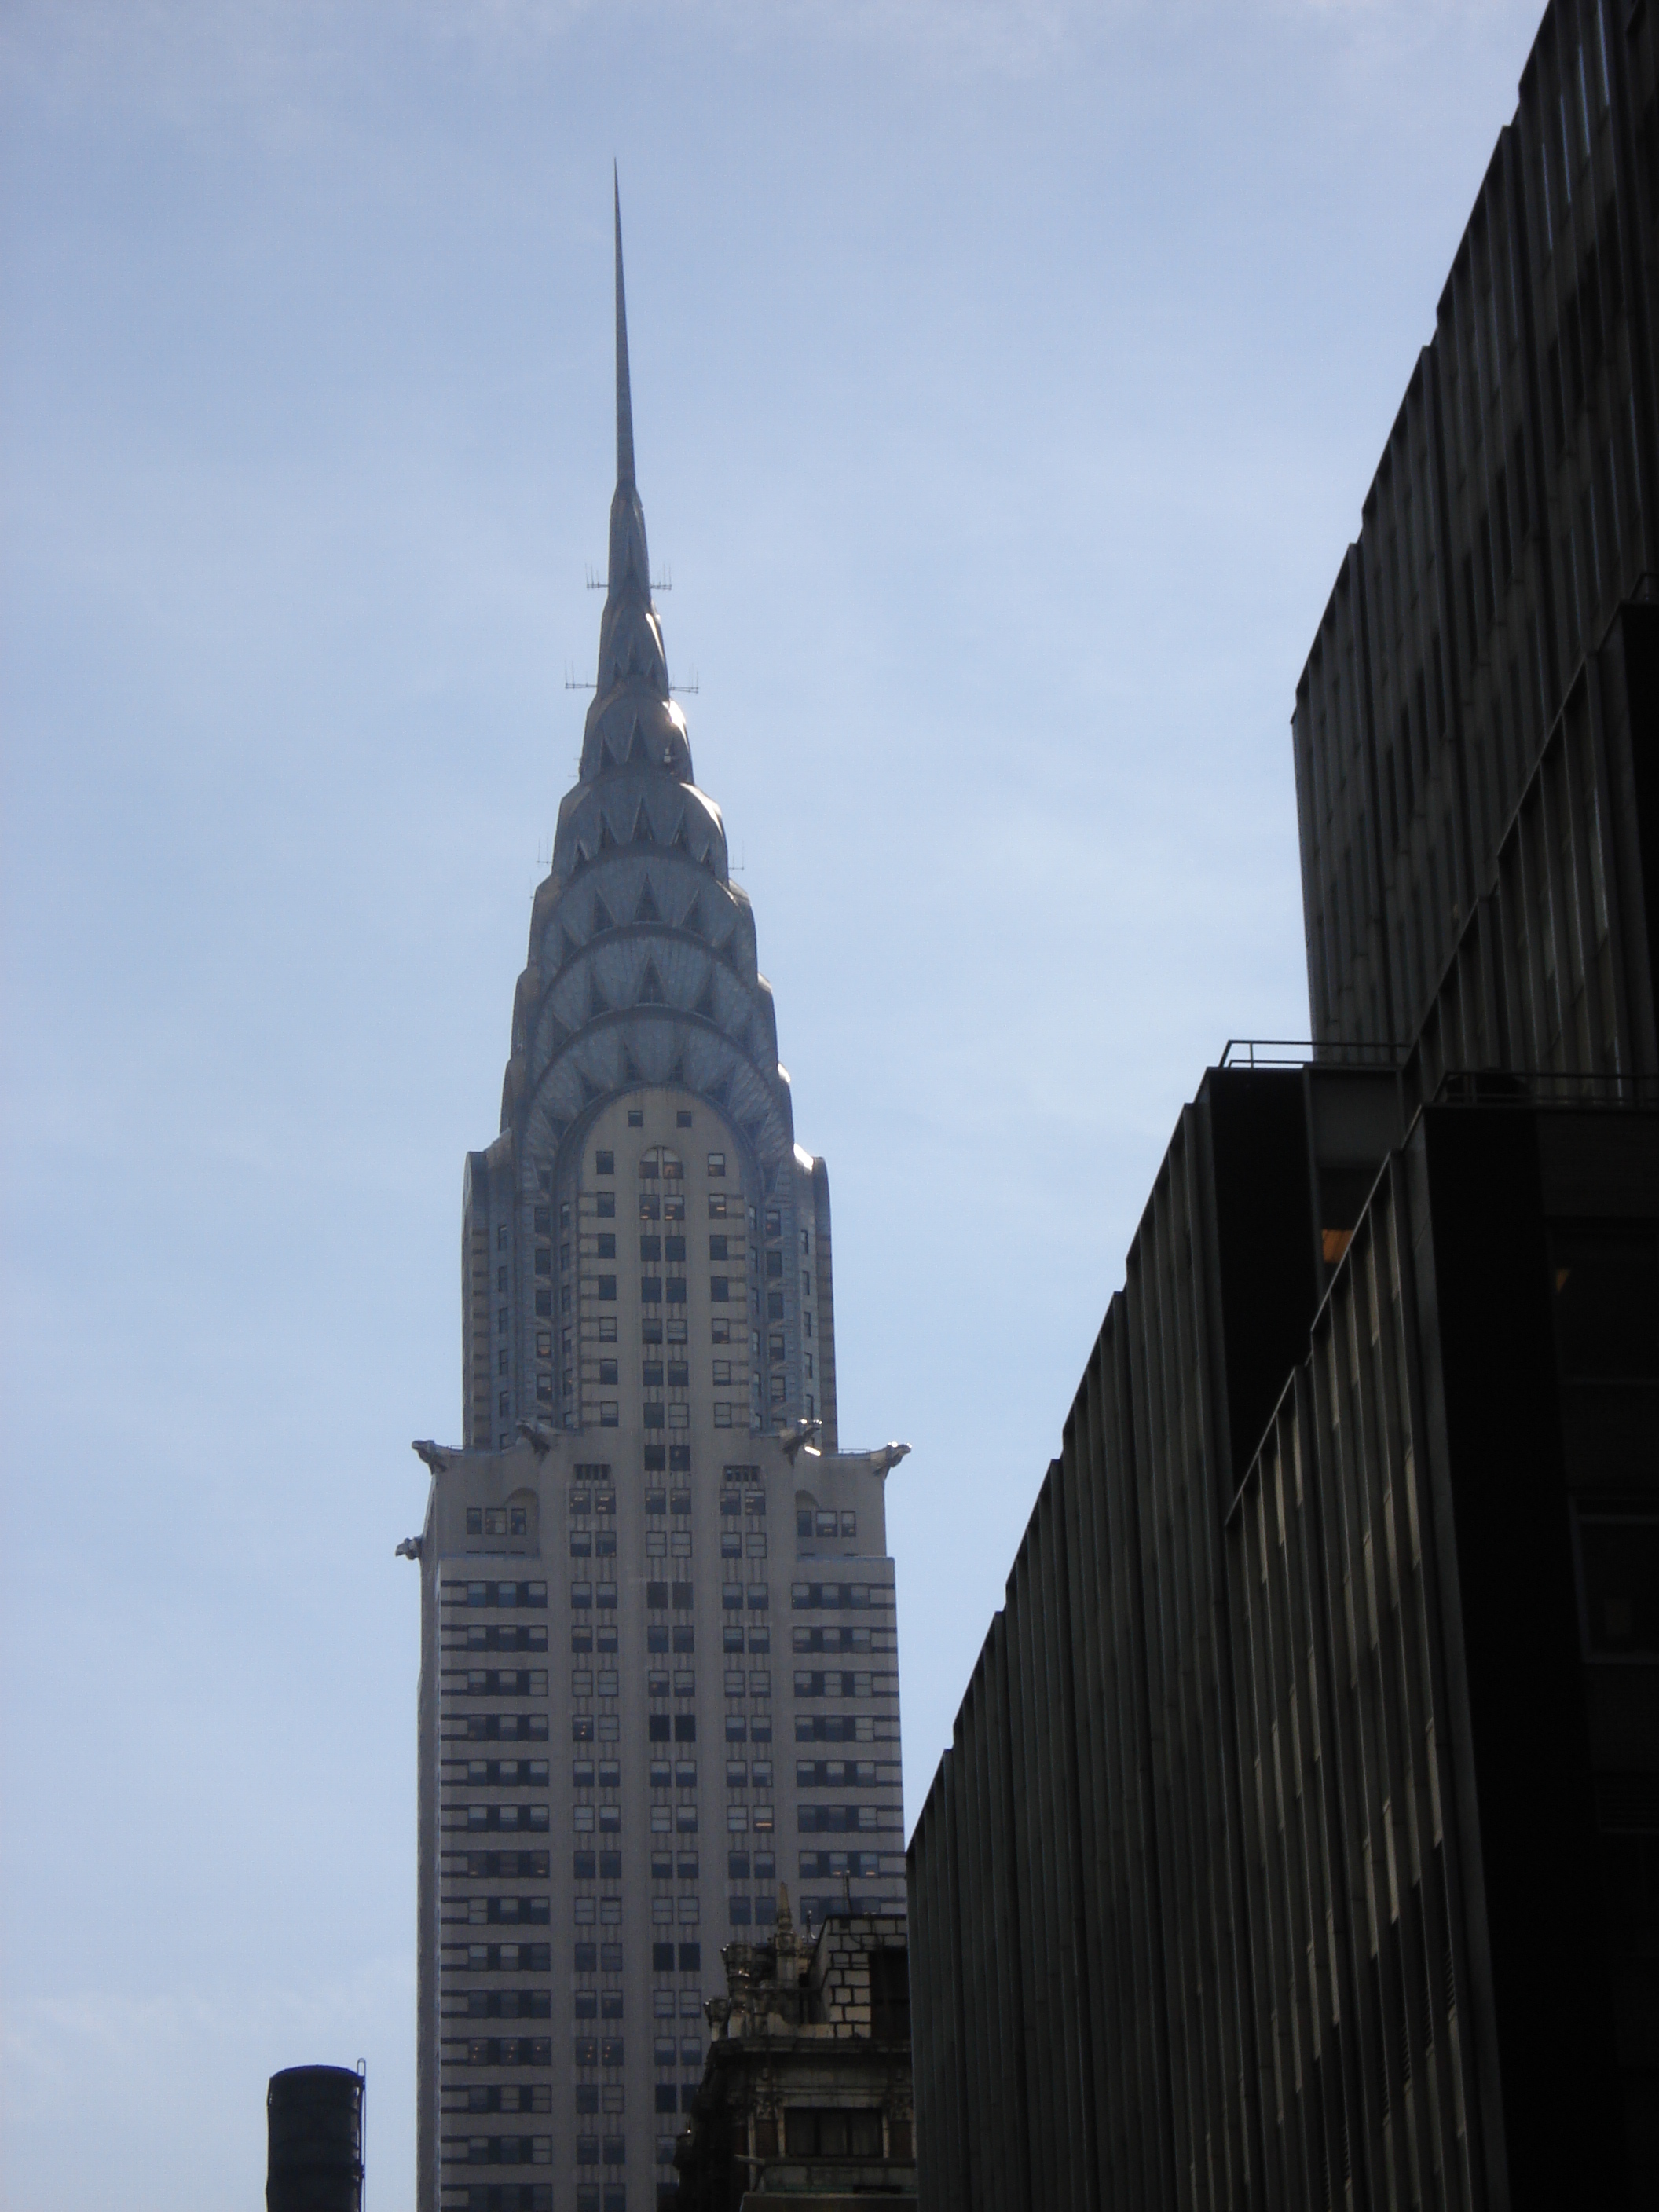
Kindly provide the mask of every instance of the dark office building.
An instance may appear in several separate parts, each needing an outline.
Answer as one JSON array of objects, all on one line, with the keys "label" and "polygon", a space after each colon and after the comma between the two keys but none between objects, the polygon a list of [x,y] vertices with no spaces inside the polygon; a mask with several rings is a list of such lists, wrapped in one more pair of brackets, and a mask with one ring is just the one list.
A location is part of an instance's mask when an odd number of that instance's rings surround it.
[{"label": "dark office building", "polygon": [[1647,9],[1582,4],[1548,12],[1297,692],[1294,730],[1314,1043],[1296,1066],[1231,1048],[1182,1115],[1027,1529],[908,1855],[920,2194],[922,2209],[1647,2206],[1659,2201],[1659,1030],[1656,1025],[1659,628],[1651,314],[1659,191],[1654,27]]}]

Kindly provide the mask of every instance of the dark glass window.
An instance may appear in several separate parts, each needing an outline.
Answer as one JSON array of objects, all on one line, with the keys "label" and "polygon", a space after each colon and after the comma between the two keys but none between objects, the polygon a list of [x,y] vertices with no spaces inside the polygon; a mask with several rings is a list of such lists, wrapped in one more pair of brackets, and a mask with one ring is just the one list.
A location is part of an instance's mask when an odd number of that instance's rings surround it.
[{"label": "dark glass window", "polygon": [[910,2014],[907,1952],[898,1948],[886,1948],[869,1953],[872,2006],[872,2033],[875,2039],[908,2043],[910,2036]]},{"label": "dark glass window", "polygon": [[1591,1379],[1659,1377],[1659,1241],[1650,1228],[1559,1230],[1553,1237],[1553,1285],[1558,1341],[1563,1372],[1569,1377]]},{"label": "dark glass window", "polygon": [[1584,1516],[1577,1523],[1585,1632],[1589,1655],[1597,1658],[1659,1659],[1659,1521],[1650,1517]]},{"label": "dark glass window", "polygon": [[614,1152],[609,1150],[598,1150],[595,1153],[595,1171],[597,1175],[609,1176],[615,1174]]},{"label": "dark glass window", "polygon": [[785,2112],[785,2148],[790,2157],[853,2158],[879,2158],[882,2153],[882,2125],[879,2110],[832,2110],[794,2108]]}]

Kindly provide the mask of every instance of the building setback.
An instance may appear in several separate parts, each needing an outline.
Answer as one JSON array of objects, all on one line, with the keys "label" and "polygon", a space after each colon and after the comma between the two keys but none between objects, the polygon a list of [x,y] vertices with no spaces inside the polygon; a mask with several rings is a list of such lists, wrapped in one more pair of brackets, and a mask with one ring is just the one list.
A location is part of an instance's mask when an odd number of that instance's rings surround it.
[{"label": "building setback", "polygon": [[1293,726],[1314,1044],[1300,1066],[1230,1048],[1176,1127],[909,1850],[920,2195],[924,2209],[1645,2206],[1659,2199],[1659,1106],[1656,975],[1659,631],[1651,318],[1659,210],[1659,114],[1650,9],[1551,7],[1298,689]]},{"label": "building setback", "polygon": [[884,1481],[905,1447],[843,1453],[837,1443],[829,1189],[824,1164],[799,1149],[748,900],[730,878],[720,810],[696,787],[684,719],[671,692],[636,483],[618,214],[616,256],[617,471],[598,673],[576,784],[561,805],[550,873],[534,897],[529,958],[517,988],[499,1138],[466,1163],[463,1235],[465,1445],[418,1445],[432,1476],[423,1534],[400,1547],[422,1566],[416,2197],[422,2212],[647,2212],[674,2197],[673,2144],[701,2078],[721,1945],[771,1926],[784,1875],[809,1922],[835,1909],[895,1916],[905,1911],[893,1564],[885,1551]]}]

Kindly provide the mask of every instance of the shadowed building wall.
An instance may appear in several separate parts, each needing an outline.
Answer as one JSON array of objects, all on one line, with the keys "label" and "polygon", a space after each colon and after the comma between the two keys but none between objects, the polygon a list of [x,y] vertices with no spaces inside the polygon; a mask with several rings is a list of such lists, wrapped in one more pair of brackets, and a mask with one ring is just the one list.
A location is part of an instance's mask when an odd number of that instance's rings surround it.
[{"label": "shadowed building wall", "polygon": [[[1349,1235],[1320,1233],[1320,1249],[1341,1248],[1259,1448],[1194,1485],[1224,1382],[1179,1348],[1199,1340],[1229,1267],[1213,1206],[1157,1224],[1206,1145],[1201,1098],[1184,1120],[1091,1361],[910,1846],[916,2091],[925,2206],[1645,2205],[1659,2182],[1659,1120],[1644,1109],[1446,1102],[1419,1110]],[[1150,1376],[1159,1364],[1186,1370],[1160,1410]],[[1267,1370],[1232,1366],[1224,1381],[1249,1390]]]},{"label": "shadowed building wall", "polygon": [[1254,1449],[1358,1211],[1359,1159],[1374,1165],[1400,1133],[1398,1078],[1385,1070],[1213,1068],[1178,1126],[1030,1522],[910,1848],[916,2054],[923,2196],[933,2204],[1146,2203],[1245,2203],[1257,2167],[1256,2065],[1250,2014],[1224,1524]]},{"label": "shadowed building wall", "polygon": [[1313,1037],[1302,1067],[1212,1069],[1174,1133],[909,1849],[921,2192],[924,2207],[1644,2206],[1659,2196],[1659,1460],[1658,1097],[1659,659],[1652,308],[1659,223],[1659,116],[1652,9],[1562,0],[1549,9],[1297,690],[1293,725]]},{"label": "shadowed building wall", "polygon": [[1434,336],[1419,356],[1297,691],[1293,727],[1311,1017],[1316,1043],[1388,1039],[1418,1047],[1417,1096],[1431,1096],[1443,1070],[1492,1064],[1605,1071],[1656,1068],[1650,949],[1639,900],[1634,812],[1650,812],[1651,750],[1638,741],[1653,711],[1659,507],[1652,324],[1659,225],[1659,107],[1653,10],[1589,0],[1557,0],[1547,11],[1438,305]]}]

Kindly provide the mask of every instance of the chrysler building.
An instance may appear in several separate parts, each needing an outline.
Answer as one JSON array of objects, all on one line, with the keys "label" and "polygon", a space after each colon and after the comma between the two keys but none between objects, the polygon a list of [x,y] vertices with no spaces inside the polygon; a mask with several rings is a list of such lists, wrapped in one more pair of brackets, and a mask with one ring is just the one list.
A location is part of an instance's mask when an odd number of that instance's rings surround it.
[{"label": "chrysler building", "polygon": [[797,1923],[845,1911],[904,1910],[894,1572],[884,1536],[884,1480],[905,1448],[839,1448],[829,1190],[825,1164],[799,1146],[749,899],[731,879],[720,810],[695,783],[686,720],[672,692],[637,492],[619,213],[616,230],[617,472],[597,673],[575,786],[565,795],[515,994],[499,1136],[466,1162],[462,1240],[464,1446],[417,1445],[432,1476],[423,1533],[399,1548],[420,1563],[418,2073],[419,2212],[651,2212],[674,2201],[673,2144],[704,2063],[706,1998],[723,1991],[722,1947],[767,1940],[786,1893]]}]

